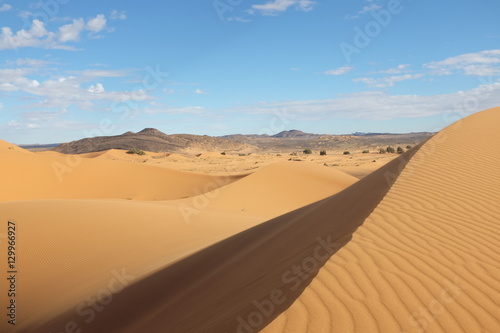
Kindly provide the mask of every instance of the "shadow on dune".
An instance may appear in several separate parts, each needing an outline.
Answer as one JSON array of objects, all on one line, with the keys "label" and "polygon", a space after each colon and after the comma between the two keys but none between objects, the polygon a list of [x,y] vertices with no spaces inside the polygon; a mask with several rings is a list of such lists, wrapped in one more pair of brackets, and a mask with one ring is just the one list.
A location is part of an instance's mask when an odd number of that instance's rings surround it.
[{"label": "shadow on dune", "polygon": [[73,309],[35,328],[29,332],[60,332],[68,322],[73,321],[85,332],[218,332],[250,333],[259,331],[290,306],[308,285],[328,259],[351,239],[353,233],[371,213],[389,190],[397,177],[419,147],[416,147],[340,193],[310,205],[278,217],[222,241],[157,272],[135,283],[114,296],[112,302],[88,324]]}]

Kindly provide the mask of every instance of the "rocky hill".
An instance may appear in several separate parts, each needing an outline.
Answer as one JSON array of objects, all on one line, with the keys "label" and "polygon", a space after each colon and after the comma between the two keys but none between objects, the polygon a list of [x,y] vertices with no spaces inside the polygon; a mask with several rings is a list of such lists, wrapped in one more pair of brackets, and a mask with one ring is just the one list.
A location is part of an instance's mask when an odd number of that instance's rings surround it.
[{"label": "rocky hill", "polygon": [[127,150],[135,148],[146,151],[157,152],[197,152],[206,151],[251,152],[258,148],[251,145],[222,138],[185,134],[180,134],[168,135],[154,128],[146,128],[137,133],[131,132],[127,132],[123,134],[114,136],[106,136],[87,138],[62,144],[52,150],[67,154],[78,154],[108,150],[109,149],[122,149]]}]

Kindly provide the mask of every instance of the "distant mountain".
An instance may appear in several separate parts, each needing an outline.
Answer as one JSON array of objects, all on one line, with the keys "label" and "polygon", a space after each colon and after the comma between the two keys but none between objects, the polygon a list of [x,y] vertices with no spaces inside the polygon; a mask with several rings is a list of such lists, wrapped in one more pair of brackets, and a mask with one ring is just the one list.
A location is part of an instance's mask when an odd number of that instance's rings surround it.
[{"label": "distant mountain", "polygon": [[319,136],[316,134],[306,133],[299,130],[294,130],[296,129],[292,130],[283,131],[279,133],[272,136],[272,137],[277,138],[291,138],[306,137],[310,137]]},{"label": "distant mountain", "polygon": [[123,134],[114,136],[106,136],[87,138],[62,144],[52,150],[62,153],[69,154],[78,154],[101,151],[112,149],[119,149],[128,150],[134,148],[140,149],[145,151],[158,152],[214,151],[252,151],[257,149],[255,146],[226,139],[214,137],[184,134],[180,134],[168,135],[154,128],[146,128],[137,133],[131,132],[127,132]]}]

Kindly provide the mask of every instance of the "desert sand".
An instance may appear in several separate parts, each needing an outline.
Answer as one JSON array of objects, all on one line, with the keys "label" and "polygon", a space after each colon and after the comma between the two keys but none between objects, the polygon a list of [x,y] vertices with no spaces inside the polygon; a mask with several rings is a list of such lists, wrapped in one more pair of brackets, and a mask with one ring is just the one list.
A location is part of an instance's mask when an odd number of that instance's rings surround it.
[{"label": "desert sand", "polygon": [[[17,332],[224,332],[500,332],[500,159],[498,125],[500,118],[500,107],[474,114],[450,126],[422,144],[400,156],[310,156],[289,162],[290,156],[253,155],[241,157],[205,154],[196,159],[173,155],[132,156],[116,150],[77,156],[48,152],[33,153],[0,141],[2,191],[0,195],[1,247],[5,249],[7,220],[17,223],[17,315],[15,328],[2,321],[0,331]],[[0,304],[6,304],[7,280],[0,281]],[[0,270],[6,271],[2,257]]]}]

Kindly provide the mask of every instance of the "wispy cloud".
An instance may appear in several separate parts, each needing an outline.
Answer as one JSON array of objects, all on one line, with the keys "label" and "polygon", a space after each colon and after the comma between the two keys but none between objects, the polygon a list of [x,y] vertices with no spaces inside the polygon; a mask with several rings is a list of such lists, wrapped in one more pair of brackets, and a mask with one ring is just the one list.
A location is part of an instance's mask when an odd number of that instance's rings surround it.
[{"label": "wispy cloud", "polygon": [[407,73],[409,70],[410,65],[408,64],[401,64],[397,66],[396,67],[387,69],[388,70],[383,70],[375,72],[375,73],[386,74],[396,74]]},{"label": "wispy cloud", "polygon": [[229,110],[231,112],[235,111],[242,114],[274,115],[278,110],[284,110],[296,120],[324,120],[340,118],[351,119],[381,119],[410,118],[432,116],[442,114],[456,110],[456,106],[471,98],[477,100],[477,111],[500,105],[500,82],[489,82],[468,91],[437,95],[393,95],[387,92],[373,91],[340,95],[333,99],[259,103]]},{"label": "wispy cloud", "polygon": [[424,64],[424,68],[430,69],[434,75],[450,75],[457,72],[461,72],[466,75],[483,76],[500,75],[500,49],[494,50],[487,50],[475,53],[469,53],[447,58],[446,60],[432,62]]},{"label": "wispy cloud", "polygon": [[340,67],[335,69],[329,70],[324,72],[324,74],[329,75],[333,75],[337,76],[338,75],[342,75],[347,73],[354,69],[354,67],[350,66],[343,66],[345,67]]},{"label": "wispy cloud", "polygon": [[113,20],[126,20],[127,18],[126,12],[122,10],[114,10],[111,12],[110,19]]},{"label": "wispy cloud", "polygon": [[316,1],[308,0],[273,0],[264,4],[252,5],[251,9],[248,12],[251,14],[259,14],[267,16],[274,16],[291,8],[302,11],[306,12],[311,11],[316,3]]},{"label": "wispy cloud", "polygon": [[236,16],[234,17],[228,17],[227,20],[228,21],[243,23],[247,23],[252,22],[251,20]]},{"label": "wispy cloud", "polygon": [[4,4],[0,5],[0,12],[4,12],[8,11],[12,9],[12,6],[9,4]]},{"label": "wispy cloud", "polygon": [[49,61],[38,59],[24,58],[20,58],[13,61],[11,60],[6,61],[6,64],[10,66],[20,66],[37,67],[35,68],[43,67],[52,63]]},{"label": "wispy cloud", "polygon": [[423,77],[423,74],[406,74],[402,75],[398,75],[380,78],[369,78],[371,77],[359,78],[353,79],[353,82],[361,82],[366,84],[371,87],[382,88],[392,87],[396,83],[408,80],[418,79]]},{"label": "wispy cloud", "polygon": [[195,92],[197,94],[207,94],[207,92],[201,89],[196,89]]},{"label": "wispy cloud", "polygon": [[373,3],[372,4],[364,6],[356,15],[349,15],[348,14],[347,19],[354,19],[358,18],[363,15],[370,12],[381,9],[383,7],[377,4]]}]

